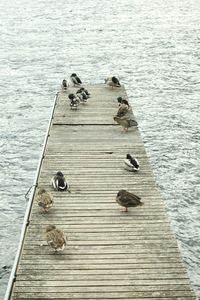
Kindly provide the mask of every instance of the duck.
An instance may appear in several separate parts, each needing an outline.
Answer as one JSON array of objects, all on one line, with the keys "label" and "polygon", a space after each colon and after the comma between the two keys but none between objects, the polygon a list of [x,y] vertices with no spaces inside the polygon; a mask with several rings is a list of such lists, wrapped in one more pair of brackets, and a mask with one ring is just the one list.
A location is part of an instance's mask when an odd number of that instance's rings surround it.
[{"label": "duck", "polygon": [[46,230],[45,235],[47,244],[56,252],[59,251],[63,251],[65,247],[67,244],[67,240],[68,240],[65,234],[62,230],[58,229],[57,229],[55,225],[48,225],[46,228]]},{"label": "duck", "polygon": [[36,198],[36,202],[37,200],[38,205],[42,210],[42,212],[46,213],[53,205],[54,201],[53,203],[53,197],[51,193],[46,191],[44,188],[40,188],[38,192]]},{"label": "duck", "polygon": [[80,101],[79,97],[78,97],[73,94],[69,94],[68,97],[70,101],[70,105],[71,109],[77,109],[79,105]]},{"label": "duck", "polygon": [[79,98],[82,103],[87,102],[88,96],[85,91],[84,88],[80,88],[76,93],[76,94]]},{"label": "duck", "polygon": [[66,91],[68,87],[67,82],[65,79],[63,79],[61,87],[62,87],[62,91]]},{"label": "duck", "polygon": [[125,104],[124,105],[123,101],[119,108],[117,112],[117,116],[120,117],[122,117],[126,115],[129,111],[129,106]]},{"label": "duck", "polygon": [[116,200],[116,202],[121,206],[125,207],[125,212],[129,211],[128,210],[128,207],[134,207],[143,205],[143,202],[139,201],[141,200],[141,198],[134,194],[127,191],[123,189],[117,193]]},{"label": "duck", "polygon": [[116,114],[113,118],[115,122],[116,122],[124,128],[122,129],[126,132],[129,130],[127,129],[134,126],[138,126],[138,125],[137,121],[131,119],[127,119],[126,116],[122,117],[118,117]]},{"label": "duck", "polygon": [[89,99],[90,96],[90,92],[89,94],[88,90],[83,87],[81,88],[87,96]]},{"label": "duck", "polygon": [[120,95],[117,99],[117,100],[119,107],[122,103],[123,99]]},{"label": "duck", "polygon": [[61,191],[68,190],[69,192],[69,184],[66,180],[64,174],[60,171],[58,171],[55,176],[53,176],[52,180],[51,178],[51,183],[54,189],[54,190]]},{"label": "duck", "polygon": [[120,87],[121,85],[117,77],[113,76],[114,77],[109,77],[105,79],[105,83],[109,86],[113,87],[111,88],[116,87]]},{"label": "duck", "polygon": [[126,157],[125,161],[124,159],[125,169],[127,169],[129,171],[138,171],[140,170],[140,166],[138,160],[129,154],[127,154]]},{"label": "duck", "polygon": [[70,77],[71,81],[74,85],[74,86],[77,85],[81,85],[82,83],[81,79],[78,77],[76,73],[72,73]]}]

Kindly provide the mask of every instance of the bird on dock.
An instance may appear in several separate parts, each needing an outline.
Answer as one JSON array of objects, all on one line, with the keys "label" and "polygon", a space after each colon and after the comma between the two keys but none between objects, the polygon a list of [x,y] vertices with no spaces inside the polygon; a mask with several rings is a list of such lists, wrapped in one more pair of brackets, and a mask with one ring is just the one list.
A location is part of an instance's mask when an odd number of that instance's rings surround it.
[{"label": "bird on dock", "polygon": [[139,171],[140,169],[140,168],[138,160],[129,154],[127,154],[126,157],[125,161],[124,159],[125,168],[126,170],[131,171]]},{"label": "bird on dock", "polygon": [[61,87],[62,89],[62,91],[66,91],[68,87],[67,81],[64,79],[63,79]]},{"label": "bird on dock", "polygon": [[117,98],[118,105],[120,106],[122,104],[123,98],[121,96]]},{"label": "bird on dock", "polygon": [[123,127],[123,129],[126,133],[128,130],[128,128],[135,126],[139,125],[138,124],[137,121],[131,119],[127,119],[124,117],[113,116],[115,117],[113,118],[115,122],[116,122]]},{"label": "bird on dock", "polygon": [[52,194],[48,192],[43,188],[40,188],[38,192],[36,198],[36,202],[37,200],[38,205],[42,210],[42,212],[46,213],[53,205],[53,198]]},{"label": "bird on dock", "polygon": [[120,87],[121,85],[117,77],[113,76],[114,77],[109,77],[105,79],[105,83],[109,86],[113,87],[111,88],[116,87]]},{"label": "bird on dock", "polygon": [[87,90],[86,91],[83,87],[79,89],[76,93],[77,97],[78,96],[80,100],[80,102],[84,103],[87,102],[88,97],[89,99],[89,94]]},{"label": "bird on dock", "polygon": [[63,251],[65,247],[67,244],[67,238],[65,234],[62,230],[58,229],[57,229],[55,225],[48,225],[46,228],[46,241],[49,246],[56,252],[59,251]]},{"label": "bird on dock", "polygon": [[87,96],[88,99],[90,96],[90,92],[89,94],[88,90],[83,87],[81,88]]},{"label": "bird on dock", "polygon": [[130,107],[129,102],[124,98],[120,96],[120,97],[117,98],[118,105],[121,106],[123,104],[129,105],[127,106]]},{"label": "bird on dock", "polygon": [[129,106],[126,104],[122,102],[117,112],[117,117],[122,117],[126,115],[129,111]]},{"label": "bird on dock", "polygon": [[128,128],[133,126],[137,126],[139,124],[135,121],[132,109],[127,100],[122,98],[123,97],[118,97],[119,108],[116,115],[114,117],[114,121],[115,121],[120,125],[122,126],[124,131],[128,131]]},{"label": "bird on dock", "polygon": [[69,191],[69,184],[66,180],[64,174],[60,171],[58,171],[55,176],[54,175],[51,181],[52,187],[53,185],[54,190],[60,191],[64,191],[65,190]]},{"label": "bird on dock", "polygon": [[79,105],[80,101],[79,97],[78,97],[73,94],[69,94],[68,97],[70,101],[70,105],[71,109],[77,109]]},{"label": "bird on dock", "polygon": [[119,191],[116,197],[116,202],[121,206],[125,207],[125,212],[129,211],[128,210],[128,207],[134,207],[143,205],[143,202],[139,201],[142,199],[134,194],[122,189],[122,190]]},{"label": "bird on dock", "polygon": [[82,83],[81,79],[78,77],[76,73],[72,73],[70,77],[71,81],[74,85],[74,86],[77,85],[81,85]]}]

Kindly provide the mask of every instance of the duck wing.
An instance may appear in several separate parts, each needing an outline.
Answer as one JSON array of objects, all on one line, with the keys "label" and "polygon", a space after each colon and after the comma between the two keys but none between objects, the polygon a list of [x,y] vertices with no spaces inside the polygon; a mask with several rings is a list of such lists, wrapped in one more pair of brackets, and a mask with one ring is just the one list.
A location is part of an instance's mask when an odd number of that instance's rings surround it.
[{"label": "duck wing", "polygon": [[123,201],[129,204],[136,204],[136,205],[140,203],[141,198],[138,196],[132,193],[126,191],[126,193],[124,193],[123,197]]},{"label": "duck wing", "polygon": [[118,108],[117,116],[120,117],[125,116],[127,114],[128,110],[128,106],[126,105],[121,105],[119,109]]},{"label": "duck wing", "polygon": [[77,84],[82,84],[82,82],[78,76],[75,77]]},{"label": "duck wing", "polygon": [[130,119],[132,120],[128,120],[128,123],[129,127],[135,126],[139,126],[138,125],[137,121]]}]

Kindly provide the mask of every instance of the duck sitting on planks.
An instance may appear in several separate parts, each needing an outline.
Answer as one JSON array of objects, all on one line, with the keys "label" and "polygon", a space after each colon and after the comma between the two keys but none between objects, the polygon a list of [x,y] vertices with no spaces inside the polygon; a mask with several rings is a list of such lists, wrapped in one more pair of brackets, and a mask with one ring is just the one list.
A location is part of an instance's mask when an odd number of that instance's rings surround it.
[{"label": "duck sitting on planks", "polygon": [[121,85],[117,77],[113,76],[114,77],[109,77],[105,79],[105,83],[109,86],[113,87],[111,88],[116,87],[121,87]]},{"label": "duck sitting on planks", "polygon": [[72,73],[70,77],[71,81],[74,86],[79,85],[83,84],[82,83],[81,79],[78,77],[76,73]]},{"label": "duck sitting on planks", "polygon": [[53,205],[53,195],[52,197],[51,193],[47,192],[45,189],[41,188],[38,192],[36,198],[36,202],[37,200],[38,205],[42,210],[42,212],[46,213]]},{"label": "duck sitting on planks", "polygon": [[46,228],[46,241],[49,246],[56,252],[59,251],[63,251],[65,247],[67,244],[67,238],[63,231],[59,229],[57,229],[55,225],[48,225]]},{"label": "duck sitting on planks", "polygon": [[60,191],[68,190],[69,192],[69,184],[66,180],[64,174],[60,171],[58,171],[55,176],[53,176],[52,180],[51,178],[51,183],[54,189]]},{"label": "duck sitting on planks", "polygon": [[127,154],[126,157],[125,161],[124,159],[125,168],[126,170],[131,171],[138,171],[140,170],[140,166],[138,160],[129,154]]},{"label": "duck sitting on planks", "polygon": [[124,211],[126,212],[128,211],[128,207],[134,207],[143,205],[143,202],[139,201],[142,199],[134,194],[122,189],[122,190],[119,191],[116,197],[116,202],[121,206],[125,207],[126,210]]}]

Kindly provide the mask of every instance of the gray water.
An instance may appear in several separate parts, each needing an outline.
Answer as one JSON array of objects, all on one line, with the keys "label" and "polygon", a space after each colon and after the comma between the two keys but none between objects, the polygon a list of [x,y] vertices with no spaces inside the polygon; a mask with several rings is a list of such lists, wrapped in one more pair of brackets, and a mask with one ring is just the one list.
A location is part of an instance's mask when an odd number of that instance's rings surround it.
[{"label": "gray water", "polygon": [[116,75],[125,86],[139,123],[139,127],[155,176],[158,187],[161,191],[172,227],[178,241],[196,295],[200,298],[200,235],[199,202],[200,190],[199,185],[200,123],[199,119],[200,103],[200,2],[196,0],[122,0],[101,0],[72,1],[38,0],[32,1],[20,0],[0,1],[0,37],[1,41],[0,54],[0,151],[1,155],[0,164],[1,183],[0,190],[0,242],[0,295],[4,295],[17,248],[26,205],[24,196],[34,180],[54,98],[62,80],[75,71],[85,83],[103,83],[106,76]]}]

